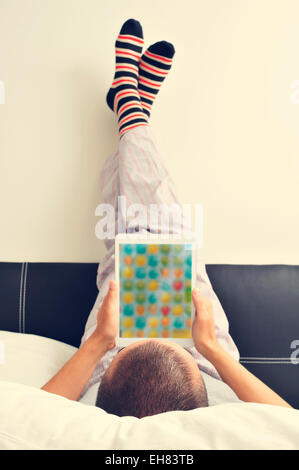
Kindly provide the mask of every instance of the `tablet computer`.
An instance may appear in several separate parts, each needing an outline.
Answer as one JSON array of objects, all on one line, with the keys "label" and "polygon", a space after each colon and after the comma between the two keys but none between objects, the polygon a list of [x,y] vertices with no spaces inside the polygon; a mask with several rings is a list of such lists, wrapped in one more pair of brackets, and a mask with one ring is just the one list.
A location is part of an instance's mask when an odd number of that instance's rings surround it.
[{"label": "tablet computer", "polygon": [[189,241],[179,240],[171,241],[148,237],[142,238],[137,234],[121,234],[115,238],[115,275],[119,285],[119,330],[117,342],[119,346],[125,346],[137,340],[157,338],[175,342],[185,347],[193,346],[191,328],[194,316],[194,308],[191,295],[195,272],[194,243]]}]

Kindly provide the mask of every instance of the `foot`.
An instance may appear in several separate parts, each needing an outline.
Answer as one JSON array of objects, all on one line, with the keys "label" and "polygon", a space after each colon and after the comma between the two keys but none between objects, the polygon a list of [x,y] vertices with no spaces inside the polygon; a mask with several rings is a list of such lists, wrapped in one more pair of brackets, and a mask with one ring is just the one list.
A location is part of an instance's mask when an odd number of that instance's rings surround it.
[{"label": "foot", "polygon": [[170,69],[172,64],[172,59],[175,53],[174,45],[165,41],[160,41],[150,46],[142,56],[139,65],[139,75],[138,90],[140,97],[143,110],[149,118],[153,103],[158,93],[160,88]]},{"label": "foot", "polygon": [[119,127],[120,136],[132,128],[142,125],[147,125],[147,116],[142,107],[138,91],[138,77],[139,63],[142,51],[143,43],[143,35],[142,28],[139,22],[133,19],[130,19],[125,22],[115,43],[116,59],[116,65],[114,79],[106,98],[108,106],[117,114]]}]

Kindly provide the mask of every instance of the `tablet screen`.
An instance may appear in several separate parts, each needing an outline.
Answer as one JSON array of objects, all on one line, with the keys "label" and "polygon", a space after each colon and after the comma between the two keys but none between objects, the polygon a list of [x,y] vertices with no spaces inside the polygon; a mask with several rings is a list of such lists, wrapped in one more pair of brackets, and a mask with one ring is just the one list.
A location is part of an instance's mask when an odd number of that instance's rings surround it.
[{"label": "tablet screen", "polygon": [[119,336],[123,338],[191,338],[191,319],[192,259],[192,244],[184,243],[173,244],[169,243],[153,243],[149,244],[139,243],[119,243],[118,248],[120,295],[120,327]]}]

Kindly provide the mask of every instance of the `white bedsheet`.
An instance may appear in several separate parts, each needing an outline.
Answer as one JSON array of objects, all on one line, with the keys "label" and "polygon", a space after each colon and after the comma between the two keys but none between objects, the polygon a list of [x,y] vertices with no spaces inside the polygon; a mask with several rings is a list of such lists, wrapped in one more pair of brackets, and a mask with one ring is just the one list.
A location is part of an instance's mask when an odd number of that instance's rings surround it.
[{"label": "white bedsheet", "polygon": [[226,404],[184,412],[171,412],[141,419],[130,417],[119,418],[108,414],[98,408],[69,400],[46,392],[39,389],[66,361],[76,349],[62,343],[39,336],[0,332],[4,353],[3,362],[0,356],[0,449],[234,449],[299,449],[299,411],[270,405],[246,404]]}]

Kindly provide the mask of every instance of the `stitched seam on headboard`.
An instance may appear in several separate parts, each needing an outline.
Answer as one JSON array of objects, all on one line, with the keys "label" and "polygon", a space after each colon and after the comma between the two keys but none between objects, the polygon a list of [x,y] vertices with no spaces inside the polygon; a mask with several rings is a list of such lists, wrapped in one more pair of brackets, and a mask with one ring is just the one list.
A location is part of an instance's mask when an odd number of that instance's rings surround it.
[{"label": "stitched seam on headboard", "polygon": [[248,360],[246,359],[253,360],[263,360],[267,361],[278,360],[290,360],[290,357],[275,357],[269,356],[271,357],[249,356],[240,356],[240,359],[243,360]]},{"label": "stitched seam on headboard", "polygon": [[26,304],[26,293],[27,277],[28,267],[28,263],[25,263],[24,283],[23,288],[23,302],[22,306],[23,320],[23,327],[22,332],[25,333],[25,322]]},{"label": "stitched seam on headboard", "polygon": [[20,282],[19,299],[19,331],[21,334],[22,330],[22,299],[23,285],[24,267],[24,263],[22,263],[21,275]]},{"label": "stitched seam on headboard", "polygon": [[265,364],[269,365],[276,364],[288,364],[293,365],[293,363],[291,359],[289,360],[274,360],[268,361],[258,360],[260,361],[254,360],[240,360],[240,363],[257,364]]}]

